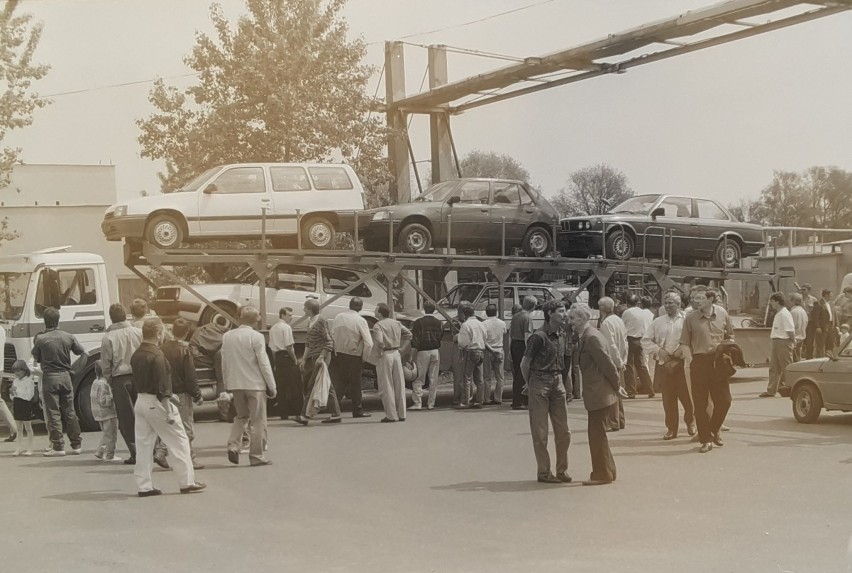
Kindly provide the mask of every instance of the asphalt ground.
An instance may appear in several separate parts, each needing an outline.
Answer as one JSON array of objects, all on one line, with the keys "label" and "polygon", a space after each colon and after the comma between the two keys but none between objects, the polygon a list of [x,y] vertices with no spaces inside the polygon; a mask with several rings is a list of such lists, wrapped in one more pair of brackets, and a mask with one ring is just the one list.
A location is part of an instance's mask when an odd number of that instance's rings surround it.
[{"label": "asphalt ground", "polygon": [[[578,483],[590,474],[585,411],[579,402],[568,404],[572,436],[568,468],[576,483],[555,485],[537,483],[527,415],[504,406],[462,411],[448,408],[409,413],[406,423],[381,424],[378,410],[371,418],[355,420],[346,415],[342,424],[302,427],[288,421],[270,420],[268,455],[275,465],[250,469],[245,454],[239,467],[227,463],[224,445],[229,430],[206,408],[196,426],[199,457],[208,466],[197,474],[209,487],[204,493],[180,496],[173,472],[157,469],[153,479],[165,496],[138,499],[131,467],[100,462],[91,457],[100,434],[85,434],[83,456],[12,458],[13,444],[0,443],[5,526],[0,543],[4,571],[288,571],[452,572],[568,570],[574,572],[823,572],[848,570],[847,548],[852,532],[849,487],[852,459],[852,414],[824,414],[816,426],[795,423],[788,398],[761,399],[766,369],[740,371],[723,447],[702,456],[681,427],[681,437],[665,443],[661,399],[626,400],[627,429],[609,434],[618,470],[618,481],[609,486],[583,487]],[[441,388],[441,404],[449,400],[448,388]],[[378,406],[376,395],[369,395],[367,405]],[[43,435],[36,440],[38,446],[47,445]]]}]

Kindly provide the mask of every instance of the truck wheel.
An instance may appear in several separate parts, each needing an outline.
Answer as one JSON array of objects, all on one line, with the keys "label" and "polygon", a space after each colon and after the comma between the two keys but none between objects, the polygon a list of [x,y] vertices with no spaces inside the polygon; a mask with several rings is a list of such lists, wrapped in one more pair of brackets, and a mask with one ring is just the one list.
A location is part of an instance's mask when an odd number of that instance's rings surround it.
[{"label": "truck wheel", "polygon": [[165,214],[161,214],[155,216],[150,219],[146,227],[146,238],[148,242],[159,248],[164,249],[177,248],[181,246],[184,236],[183,229],[181,223],[172,216]]},{"label": "truck wheel", "polygon": [[[220,314],[217,310],[211,307],[207,307],[202,313],[199,322],[199,327],[213,322],[214,318]],[[236,308],[231,302],[222,302],[216,301],[217,306],[219,306],[224,310],[236,316]],[[230,324],[231,319],[226,316],[224,317]]]},{"label": "truck wheel", "polygon": [[95,377],[93,370],[84,375],[83,379],[80,383],[76,392],[75,407],[80,425],[82,431],[99,431],[100,428],[98,423],[93,416],[91,406],[91,394],[92,384]]},{"label": "truck wheel", "polygon": [[324,218],[320,217],[312,217],[302,224],[302,244],[303,248],[314,249],[331,249],[334,245],[336,232],[331,222]]},{"label": "truck wheel", "polygon": [[817,421],[820,415],[823,405],[823,401],[819,390],[812,383],[806,383],[796,387],[792,396],[793,412],[796,422],[809,424]]}]

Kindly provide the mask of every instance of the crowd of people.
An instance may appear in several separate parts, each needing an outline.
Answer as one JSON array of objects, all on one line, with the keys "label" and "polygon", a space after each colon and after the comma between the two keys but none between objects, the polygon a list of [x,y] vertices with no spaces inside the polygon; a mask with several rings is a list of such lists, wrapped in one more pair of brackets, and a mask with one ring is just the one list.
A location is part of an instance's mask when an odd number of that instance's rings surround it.
[{"label": "crowd of people", "polygon": [[[102,439],[94,454],[99,460],[133,465],[139,497],[161,494],[152,481],[153,464],[175,469],[182,494],[204,491],[194,472],[203,469],[192,447],[194,407],[203,401],[196,372],[207,367],[216,379],[220,420],[231,423],[226,449],[227,460],[236,465],[245,452],[251,467],[267,466],[267,419],[273,415],[307,427],[325,409],[324,425],[342,422],[340,400],[348,395],[353,418],[369,418],[362,401],[361,376],[365,361],[375,365],[384,423],[405,422],[407,411],[435,409],[445,325],[431,302],[424,302],[424,315],[407,328],[392,317],[388,305],[378,304],[372,329],[362,315],[363,301],[353,297],[348,311],[338,315],[332,325],[320,312],[319,302],[310,298],[304,303],[305,347],[300,359],[295,352],[292,308],[284,307],[266,339],[258,330],[259,312],[251,306],[242,307],[236,328],[222,317],[192,331],[188,322],[177,318],[169,332],[160,319],[149,315],[145,300],[135,300],[129,315],[121,304],[112,304],[91,394],[92,412],[102,429]],[[503,403],[505,360],[511,360],[512,410],[527,410],[539,482],[570,483],[567,452],[571,442],[567,405],[582,398],[588,417],[588,439],[593,471],[583,485],[605,485],[616,480],[616,467],[606,434],[626,428],[623,401],[662,393],[666,441],[678,438],[681,416],[688,435],[699,442],[700,454],[724,445],[721,434],[731,402],[729,379],[744,359],[734,340],[731,320],[711,287],[694,286],[687,295],[667,291],[657,314],[651,307],[651,299],[630,294],[599,298],[596,322],[589,307],[527,297],[513,308],[509,324],[497,316],[497,305],[488,304],[482,321],[469,303],[460,303],[452,353],[453,407],[475,409]],[[22,423],[27,445],[13,455],[32,455],[32,423],[40,393],[50,442],[43,456],[81,455],[83,441],[73,403],[72,356],[87,354],[73,335],[58,329],[59,311],[48,307],[43,313],[46,330],[34,341],[33,358],[44,375],[37,393],[26,361],[13,364],[13,417]],[[810,295],[810,284],[795,294],[773,293],[769,387],[761,396],[774,396],[784,384],[784,369],[791,361],[827,353],[847,335],[852,315],[852,286],[836,301],[826,288],[820,300]],[[416,365],[409,408],[406,402],[405,376],[408,363]],[[553,430],[556,462],[553,472],[548,451],[549,427]],[[119,433],[127,446],[128,459],[115,456]],[[545,323],[535,330],[531,313],[540,307]]]}]

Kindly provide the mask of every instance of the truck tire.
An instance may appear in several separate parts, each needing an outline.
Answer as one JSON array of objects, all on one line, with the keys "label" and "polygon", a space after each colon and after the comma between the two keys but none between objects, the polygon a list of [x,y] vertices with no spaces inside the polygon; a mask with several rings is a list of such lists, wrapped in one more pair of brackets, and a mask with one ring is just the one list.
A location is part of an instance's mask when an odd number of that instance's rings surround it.
[{"label": "truck tire", "polygon": [[[219,314],[213,307],[207,307],[202,313],[199,322],[199,326],[203,326],[212,322],[215,316]],[[237,308],[233,303],[227,302],[213,301],[224,310],[230,313],[236,317]],[[230,318],[225,317],[230,322],[231,322]]]},{"label": "truck tire", "polygon": [[75,400],[75,408],[79,422],[82,431],[88,432],[99,431],[100,427],[98,423],[93,417],[91,405],[91,391],[93,382],[95,378],[94,370],[89,370],[84,376],[77,389]]}]

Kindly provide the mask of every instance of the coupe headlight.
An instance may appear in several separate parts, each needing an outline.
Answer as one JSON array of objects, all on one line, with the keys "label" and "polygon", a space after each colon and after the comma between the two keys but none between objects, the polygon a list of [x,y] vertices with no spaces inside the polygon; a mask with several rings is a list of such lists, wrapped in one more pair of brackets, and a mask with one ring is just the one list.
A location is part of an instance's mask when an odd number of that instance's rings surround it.
[{"label": "coupe headlight", "polygon": [[127,206],[125,205],[119,205],[114,209],[113,214],[115,217],[119,217],[126,216],[127,214]]},{"label": "coupe headlight", "polygon": [[378,211],[372,214],[371,221],[379,221],[388,220],[389,218],[389,212],[387,211]]}]

